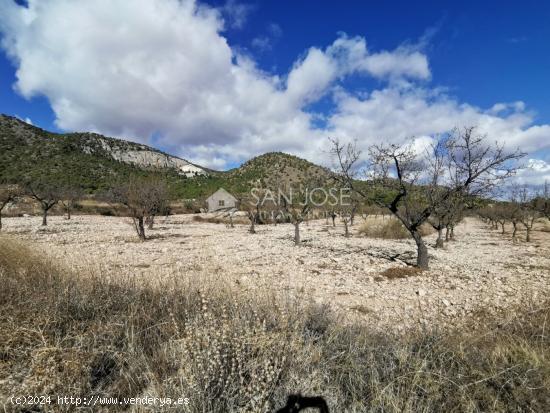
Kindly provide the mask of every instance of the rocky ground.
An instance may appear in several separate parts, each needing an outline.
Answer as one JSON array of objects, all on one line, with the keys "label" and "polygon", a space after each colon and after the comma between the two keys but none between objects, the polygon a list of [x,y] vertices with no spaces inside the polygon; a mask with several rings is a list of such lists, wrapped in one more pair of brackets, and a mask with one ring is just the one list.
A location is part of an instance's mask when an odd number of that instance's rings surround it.
[{"label": "rocky ground", "polygon": [[149,231],[150,239],[143,243],[138,242],[129,218],[90,216],[75,216],[69,221],[58,216],[50,217],[48,228],[40,227],[40,217],[5,218],[3,231],[31,241],[46,254],[64,261],[68,266],[93,272],[103,277],[131,277],[137,282],[145,280],[161,283],[184,280],[197,276],[225,283],[233,288],[276,295],[283,299],[297,297],[302,300],[328,304],[346,318],[402,328],[413,323],[448,323],[481,307],[494,309],[505,308],[518,303],[536,302],[545,298],[550,290],[550,232],[534,231],[532,243],[512,243],[509,234],[501,235],[499,231],[492,231],[478,219],[468,218],[456,230],[456,241],[448,242],[445,249],[434,249],[435,234],[427,237],[431,259],[430,271],[409,274],[404,278],[395,278],[390,275],[404,276],[416,255],[413,241],[370,239],[360,235],[354,225],[351,238],[345,238],[341,226],[333,227],[322,220],[302,224],[302,245],[296,248],[293,243],[293,228],[290,224],[281,225],[257,226],[257,234],[248,234],[248,225],[240,224],[232,228],[225,224],[198,222],[190,215],[177,215],[159,219],[154,230]]}]

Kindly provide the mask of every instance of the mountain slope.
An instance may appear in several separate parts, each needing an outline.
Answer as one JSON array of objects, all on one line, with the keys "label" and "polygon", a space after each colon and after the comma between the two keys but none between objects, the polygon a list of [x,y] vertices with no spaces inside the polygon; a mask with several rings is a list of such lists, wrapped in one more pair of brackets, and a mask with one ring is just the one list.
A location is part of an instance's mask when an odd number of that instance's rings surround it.
[{"label": "mountain slope", "polygon": [[85,154],[109,158],[113,160],[135,165],[142,168],[160,168],[175,169],[187,176],[201,175],[206,174],[206,170],[185,160],[162,152],[154,148],[141,144],[103,136],[95,133],[78,133],[58,134],[49,132],[28,124],[16,118],[0,114],[0,134],[1,144],[12,149],[23,144],[26,150],[32,150],[37,145],[45,145],[47,149],[61,148],[67,151],[79,151]]},{"label": "mountain slope", "polygon": [[258,185],[272,187],[280,185],[306,183],[313,179],[324,180],[329,176],[328,170],[298,157],[278,152],[264,154],[248,161],[241,166],[226,172],[212,171],[145,145],[107,137],[93,133],[72,133],[62,134],[52,133],[28,124],[16,118],[0,114],[0,183],[11,183],[37,179],[46,180],[59,185],[77,185],[92,193],[105,190],[117,182],[135,174],[146,175],[162,175],[169,183],[175,196],[182,198],[200,198],[208,195],[221,187],[237,195],[246,193],[253,187]]},{"label": "mountain slope", "polygon": [[310,183],[313,181],[324,182],[329,178],[330,174],[328,169],[324,168],[299,157],[279,152],[271,152],[256,157],[246,162],[238,168],[232,169],[226,173],[228,180],[233,181],[244,187],[250,187],[258,185],[264,187],[273,187],[290,185],[304,183]]},{"label": "mountain slope", "polygon": [[61,183],[73,182],[92,191],[109,187],[114,180],[136,173],[163,173],[176,177],[187,178],[195,176],[207,176],[207,170],[180,158],[169,155],[148,146],[91,133],[76,133],[60,134],[52,133],[25,123],[16,118],[0,114],[0,181],[15,182],[27,179],[46,179]]}]

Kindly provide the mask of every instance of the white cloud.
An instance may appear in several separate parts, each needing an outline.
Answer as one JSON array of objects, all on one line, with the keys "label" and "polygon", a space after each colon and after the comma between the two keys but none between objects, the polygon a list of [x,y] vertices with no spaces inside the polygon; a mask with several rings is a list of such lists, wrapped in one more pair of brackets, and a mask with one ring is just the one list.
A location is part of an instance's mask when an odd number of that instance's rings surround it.
[{"label": "white cloud", "polygon": [[[1,0],[0,29],[3,34],[3,46],[17,66],[17,89],[25,98],[43,94],[51,102],[59,127],[69,130],[89,130],[145,142],[154,134],[164,148],[200,164],[220,168],[270,150],[282,150],[320,161],[327,136],[357,138],[362,149],[379,140],[402,140],[412,135],[423,138],[447,131],[455,126],[475,124],[492,137],[529,151],[549,148],[550,125],[534,125],[534,115],[526,111],[523,102],[499,103],[488,109],[479,108],[456,100],[428,83],[432,76],[427,57],[420,47],[401,45],[394,50],[370,51],[365,39],[341,34],[326,48],[312,47],[299,57],[287,73],[273,74],[259,70],[252,56],[245,56],[230,47],[222,34],[227,25],[244,24],[247,13],[234,1],[218,10],[187,0],[30,0],[28,9],[8,0]],[[352,74],[381,80],[377,89],[360,94],[344,89],[342,81]],[[332,100],[332,110],[320,114],[312,112],[308,105],[327,97]],[[269,36],[280,36],[280,27],[267,28]],[[321,119],[326,126],[316,127]]]},{"label": "white cloud", "polygon": [[249,14],[253,11],[253,6],[247,4],[241,3],[235,0],[227,0],[221,10],[223,15],[227,18],[231,27],[237,29],[241,29],[245,24]]},{"label": "white cloud", "polygon": [[280,26],[274,23],[270,23],[267,27],[267,34],[261,35],[256,37],[252,39],[251,44],[252,47],[261,52],[266,52],[272,49],[273,47],[278,41],[282,35],[282,30]]},{"label": "white cloud", "polygon": [[252,47],[259,50],[260,51],[267,51],[272,49],[272,42],[270,38],[266,36],[259,36],[252,39],[251,43]]},{"label": "white cloud", "polygon": [[528,184],[536,187],[537,186],[542,187],[545,182],[550,182],[550,163],[540,159],[534,159],[532,158],[527,160],[525,169],[520,170],[515,180],[521,184]]}]

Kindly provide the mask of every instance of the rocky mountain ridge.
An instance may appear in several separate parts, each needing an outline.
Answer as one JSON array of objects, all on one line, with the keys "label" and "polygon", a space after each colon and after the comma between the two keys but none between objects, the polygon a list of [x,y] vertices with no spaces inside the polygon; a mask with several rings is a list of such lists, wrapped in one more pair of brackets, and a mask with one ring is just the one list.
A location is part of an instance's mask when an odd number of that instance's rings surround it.
[{"label": "rocky mountain ridge", "polygon": [[13,140],[15,144],[22,143],[27,145],[40,144],[39,139],[56,140],[60,143],[67,141],[72,143],[72,148],[80,151],[85,154],[109,157],[116,161],[134,165],[141,168],[174,169],[180,174],[189,177],[208,174],[207,170],[184,159],[166,153],[146,145],[108,137],[94,133],[77,133],[59,134],[48,132],[10,116],[0,114],[0,128],[3,132],[0,137],[4,141]]}]

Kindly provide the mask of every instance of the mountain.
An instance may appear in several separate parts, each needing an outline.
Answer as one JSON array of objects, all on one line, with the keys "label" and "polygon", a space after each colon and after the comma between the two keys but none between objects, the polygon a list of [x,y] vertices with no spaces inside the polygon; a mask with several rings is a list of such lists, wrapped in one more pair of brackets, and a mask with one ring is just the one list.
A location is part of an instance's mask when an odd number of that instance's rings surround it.
[{"label": "mountain", "polygon": [[34,160],[43,157],[49,157],[71,152],[80,152],[85,155],[89,155],[110,159],[143,168],[173,169],[186,176],[207,175],[207,170],[182,159],[165,153],[145,145],[107,137],[94,133],[78,133],[58,134],[49,132],[24,122],[16,118],[0,114],[0,148],[4,149],[4,153],[8,152]]},{"label": "mountain", "polygon": [[237,168],[225,172],[213,171],[145,145],[107,137],[94,133],[52,133],[7,115],[0,115],[0,183],[13,183],[28,179],[37,179],[46,180],[61,185],[79,185],[91,193],[102,192],[118,181],[135,174],[146,175],[161,175],[166,179],[173,190],[175,196],[182,198],[201,198],[221,187],[236,194],[244,194],[257,185],[294,184],[328,177],[328,170],[298,157],[278,152],[269,153],[253,158]]},{"label": "mountain", "polygon": [[239,167],[226,172],[227,178],[232,181],[239,182],[244,186],[249,187],[258,185],[264,187],[273,187],[290,185],[304,183],[311,183],[312,181],[323,182],[329,178],[330,174],[329,170],[299,157],[280,152],[271,152],[256,157],[246,162]]}]

